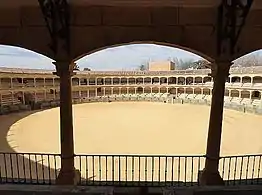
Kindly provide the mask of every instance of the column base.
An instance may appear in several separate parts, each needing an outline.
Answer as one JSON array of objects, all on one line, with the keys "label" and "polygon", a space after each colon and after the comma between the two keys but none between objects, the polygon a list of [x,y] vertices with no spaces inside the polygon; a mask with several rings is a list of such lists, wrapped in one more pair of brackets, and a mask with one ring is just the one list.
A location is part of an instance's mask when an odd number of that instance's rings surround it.
[{"label": "column base", "polygon": [[218,171],[216,172],[211,172],[205,169],[203,169],[199,174],[199,184],[202,186],[219,186],[224,185],[224,182]]},{"label": "column base", "polygon": [[58,176],[56,180],[56,185],[77,185],[81,180],[81,174],[79,170],[75,170],[72,172],[64,171],[61,169]]}]

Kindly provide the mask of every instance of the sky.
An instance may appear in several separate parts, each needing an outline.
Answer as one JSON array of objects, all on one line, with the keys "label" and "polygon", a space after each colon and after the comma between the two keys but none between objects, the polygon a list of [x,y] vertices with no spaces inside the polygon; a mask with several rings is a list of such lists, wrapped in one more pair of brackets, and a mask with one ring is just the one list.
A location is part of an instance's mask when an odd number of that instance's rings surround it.
[{"label": "sky", "polygon": [[[81,70],[86,67],[92,70],[137,70],[140,65],[148,62],[149,61],[160,61],[176,59],[189,60],[196,61],[202,58],[201,57],[192,53],[176,48],[165,46],[153,44],[133,44],[129,45],[114,47],[102,50],[96,52],[86,56],[78,60],[77,63]],[[53,60],[35,52],[21,48],[17,47],[10,46],[0,45],[0,67],[24,68],[39,69],[54,69],[54,65],[52,63]],[[262,58],[262,50],[254,52],[259,54]]]},{"label": "sky", "polygon": [[[86,56],[78,60],[77,63],[82,70],[85,67],[89,68],[92,70],[133,70],[137,69],[140,65],[145,63],[149,61],[160,61],[167,60],[175,58],[179,59],[196,60],[201,59],[200,56],[176,48],[152,44],[133,44],[130,45],[114,47],[102,50],[96,52]],[[34,52],[22,48],[14,47],[10,46],[0,45],[0,66],[3,67],[28,68],[47,69],[54,69],[54,65],[52,64],[52,60],[44,56]]]}]

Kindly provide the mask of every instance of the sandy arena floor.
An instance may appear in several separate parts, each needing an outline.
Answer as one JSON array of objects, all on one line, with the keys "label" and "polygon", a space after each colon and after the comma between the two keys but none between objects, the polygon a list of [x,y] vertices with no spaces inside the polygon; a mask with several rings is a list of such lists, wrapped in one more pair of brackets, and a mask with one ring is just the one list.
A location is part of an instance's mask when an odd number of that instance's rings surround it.
[{"label": "sandy arena floor", "polygon": [[[74,106],[75,151],[76,154],[164,154],[175,155],[204,154],[205,152],[210,108],[206,106],[183,104],[185,105],[175,104],[174,105],[159,103],[139,103],[126,102],[122,103],[102,103],[80,104]],[[41,111],[30,115],[18,121],[11,126],[7,136],[7,140],[10,146],[18,152],[43,152],[54,153],[59,152],[59,108],[54,108],[49,110]],[[262,144],[261,140],[262,134],[261,128],[262,122],[262,117],[230,110],[225,110],[223,129],[223,133],[221,155],[255,154],[262,152]],[[0,117],[0,124],[6,123]]]},{"label": "sandy arena floor", "polygon": [[[122,103],[100,103],[80,104],[74,106],[75,154],[123,154],[190,155],[205,154],[210,107],[206,106],[183,104],[176,104],[172,105],[160,103],[126,102]],[[172,181],[197,181],[198,170],[204,169],[204,158],[187,158],[153,158],[149,157],[135,158],[118,157],[114,158],[105,156],[100,158],[89,156],[75,159],[75,167],[81,170],[81,178],[91,178],[95,180],[144,181]],[[59,108],[36,112],[26,112],[0,116],[1,129],[0,134],[0,152],[14,152],[59,153]],[[225,110],[224,117],[221,155],[228,155],[255,154],[262,153],[261,131],[262,117],[230,110]],[[2,176],[31,179],[48,178],[54,179],[60,166],[60,158],[46,155],[4,155],[0,153],[0,172]],[[240,159],[234,159],[220,164],[220,170],[224,179],[248,178],[260,177],[260,158],[250,158],[243,161],[242,166]],[[244,171],[248,167],[256,173]]]}]

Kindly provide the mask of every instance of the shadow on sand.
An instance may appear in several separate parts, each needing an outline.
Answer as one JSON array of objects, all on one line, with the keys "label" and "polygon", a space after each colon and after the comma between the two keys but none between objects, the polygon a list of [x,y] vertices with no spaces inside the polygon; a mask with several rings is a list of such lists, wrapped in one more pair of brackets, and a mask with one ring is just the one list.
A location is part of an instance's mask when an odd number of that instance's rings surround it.
[{"label": "shadow on sand", "polygon": [[7,133],[12,125],[21,119],[38,112],[42,110],[35,111],[29,111],[9,114],[0,116],[0,183],[19,183],[42,184],[53,184],[60,168],[60,154],[52,154],[30,153],[18,153],[15,151],[15,147],[12,147],[9,145],[10,141],[7,141],[7,136],[11,135]]}]

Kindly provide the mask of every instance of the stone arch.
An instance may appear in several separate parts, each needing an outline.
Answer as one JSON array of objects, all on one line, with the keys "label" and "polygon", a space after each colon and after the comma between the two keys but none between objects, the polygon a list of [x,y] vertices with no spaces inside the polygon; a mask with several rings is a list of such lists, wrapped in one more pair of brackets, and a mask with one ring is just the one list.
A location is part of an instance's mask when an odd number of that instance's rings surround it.
[{"label": "stone arch", "polygon": [[97,80],[97,85],[104,85],[104,78],[98,77]]},{"label": "stone arch", "polygon": [[158,93],[159,92],[159,88],[157,87],[153,87],[152,89],[152,93]]}]

